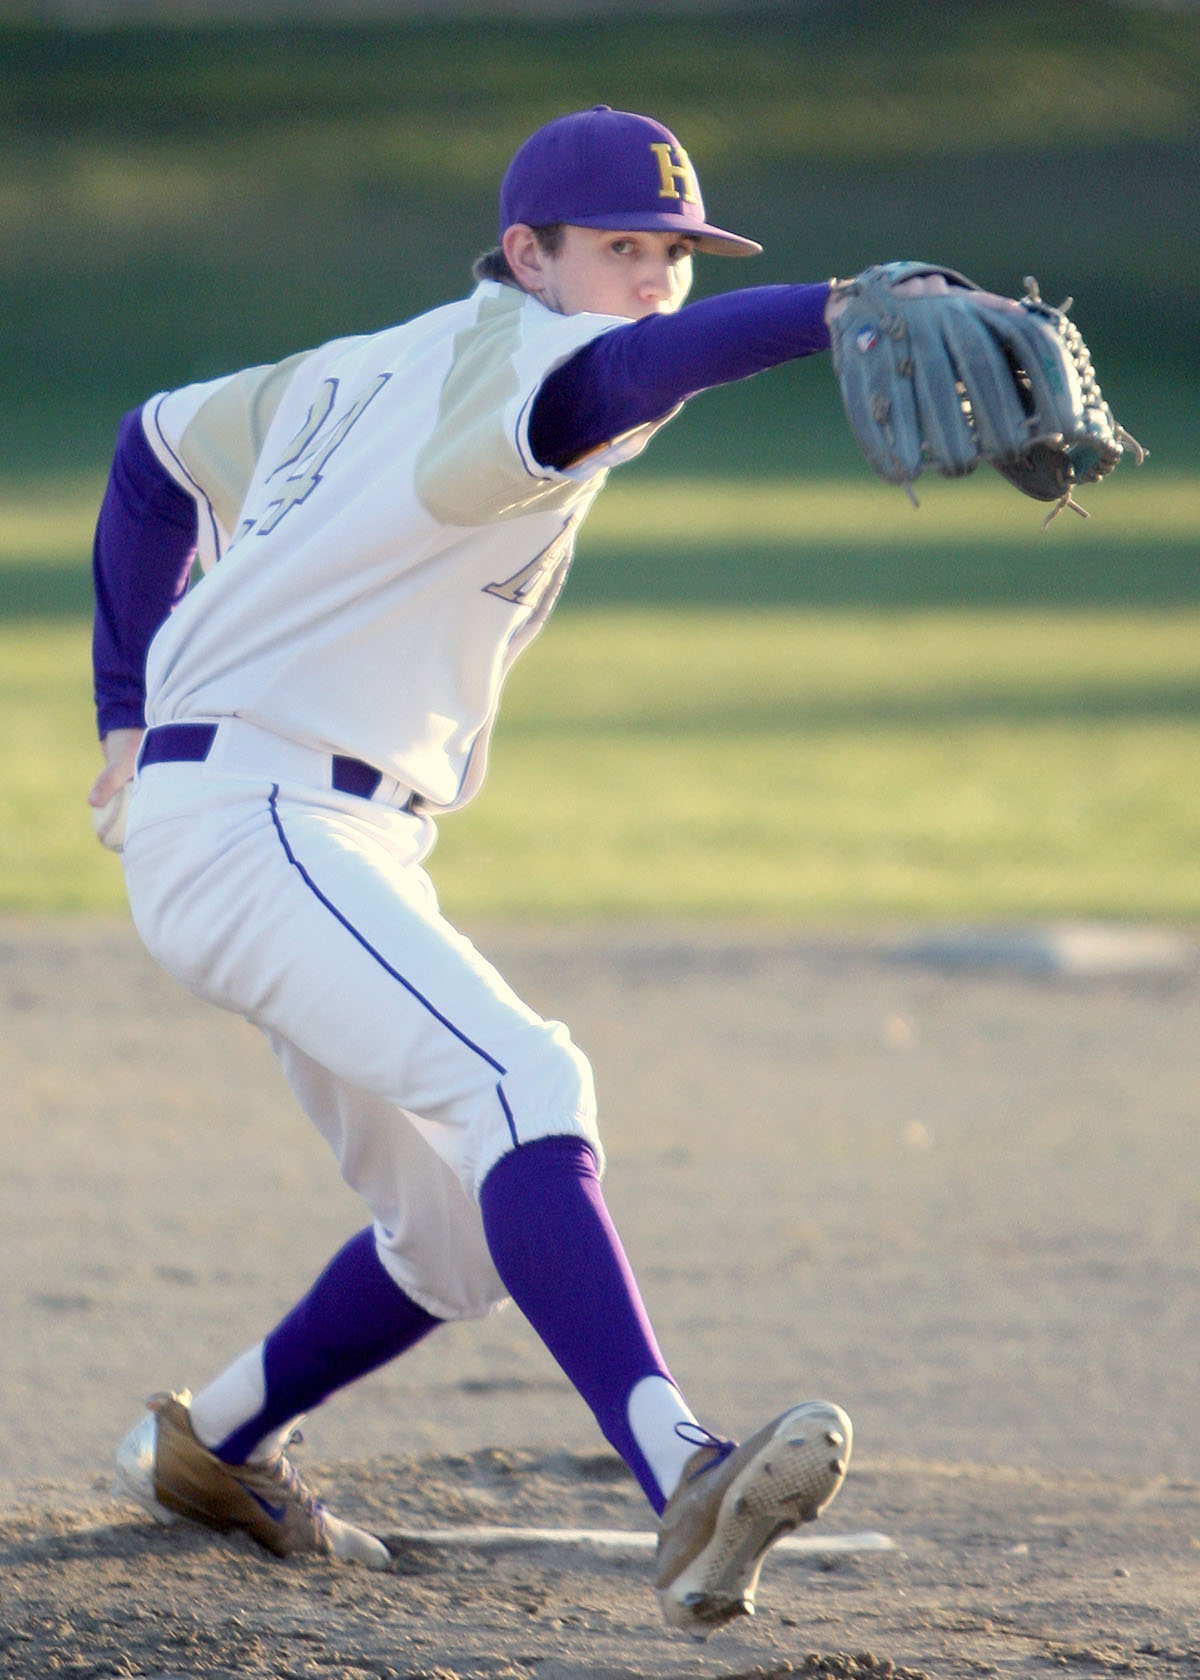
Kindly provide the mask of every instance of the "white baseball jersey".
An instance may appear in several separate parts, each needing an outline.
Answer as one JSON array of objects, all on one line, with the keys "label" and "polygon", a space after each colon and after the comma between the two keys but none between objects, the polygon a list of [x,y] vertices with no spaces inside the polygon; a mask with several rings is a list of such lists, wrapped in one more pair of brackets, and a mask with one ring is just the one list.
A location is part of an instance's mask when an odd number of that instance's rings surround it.
[{"label": "white baseball jersey", "polygon": [[143,426],[160,461],[195,497],[199,512],[199,557],[206,574],[156,634],[147,663],[147,724],[237,717],[308,747],[361,759],[414,791],[417,806],[440,811],[462,805],[480,786],[504,676],[549,614],[571,561],[576,533],[610,466],[638,455],[662,420],[640,427],[567,472],[534,461],[526,431],[532,402],[545,376],[583,344],[626,321],[595,314],[559,315],[516,288],[484,281],[470,297],[378,334],[340,339],[289,360],[157,396],[143,408]]}]

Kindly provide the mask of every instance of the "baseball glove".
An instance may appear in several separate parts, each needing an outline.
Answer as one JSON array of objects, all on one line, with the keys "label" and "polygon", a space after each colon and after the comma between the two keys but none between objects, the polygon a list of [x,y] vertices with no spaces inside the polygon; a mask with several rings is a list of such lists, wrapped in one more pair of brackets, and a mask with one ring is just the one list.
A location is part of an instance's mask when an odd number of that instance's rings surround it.
[{"label": "baseball glove", "polygon": [[887,481],[903,484],[915,504],[911,483],[928,467],[947,477],[968,474],[984,459],[1027,496],[1054,504],[1045,524],[1066,506],[1087,517],[1072,495],[1075,488],[1108,475],[1127,451],[1140,464],[1147,452],[1116,421],[1100,391],[1086,344],[1066,312],[1072,299],[1056,310],[1041,300],[1036,281],[1028,278],[1022,299],[1006,298],[987,292],[954,270],[916,262],[895,262],[868,267],[853,280],[834,284],[829,314],[833,362],[851,427],[872,466]]}]

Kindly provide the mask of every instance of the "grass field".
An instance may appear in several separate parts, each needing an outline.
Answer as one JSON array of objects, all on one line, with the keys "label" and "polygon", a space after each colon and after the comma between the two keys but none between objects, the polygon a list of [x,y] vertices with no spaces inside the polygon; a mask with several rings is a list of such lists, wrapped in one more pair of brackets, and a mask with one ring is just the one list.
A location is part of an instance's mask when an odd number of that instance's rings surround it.
[{"label": "grass field", "polygon": [[[337,334],[376,328],[463,291],[471,258],[493,237],[496,183],[513,146],[538,122],[595,100],[655,111],[680,130],[700,170],[710,213],[764,241],[756,262],[699,264],[697,291],[852,273],[870,261],[908,255],[951,263],[1004,291],[1035,273],[1048,297],[1076,294],[1079,319],[1124,424],[1148,429],[1158,462],[1190,467],[1200,449],[1194,373],[1184,363],[1200,301],[1193,232],[1200,218],[1200,27],[1194,14],[1117,5],[1059,7],[1050,40],[1034,0],[998,5],[840,0],[791,8],[742,6],[731,16],[415,21],[321,29],[290,24],[230,29],[80,30],[0,26],[0,285],[6,302],[0,369],[6,392],[0,460],[8,471],[103,461],[117,413],[154,390],[278,356]],[[840,431],[798,413],[790,381],[759,380],[754,402],[708,400],[654,445],[655,470],[678,470],[683,457],[729,470],[822,465]]]},{"label": "grass field", "polygon": [[[580,546],[580,584],[510,681],[484,796],[444,824],[433,871],[451,914],[719,915],[812,920],[1050,916],[1200,918],[1200,602],[1190,535],[1200,521],[1200,484],[1120,475],[1091,493],[1094,518],[1039,531],[1040,510],[999,484],[930,485],[918,514],[875,485],[613,484]],[[113,909],[123,902],[119,863],[94,843],[82,797],[97,764],[90,708],[85,550],[97,485],[91,479],[44,496],[7,496],[0,522],[0,575],[8,606],[0,633],[0,741],[7,772],[0,794],[0,905],[25,910]],[[996,598],[989,603],[893,604],[804,599],[813,566],[866,578],[884,555],[891,570],[965,567],[976,595],[991,566]],[[680,564],[672,540],[690,518],[704,530],[711,596],[671,608],[635,595],[654,566]],[[1085,598],[1095,531],[1121,559],[1111,578],[1127,588],[1106,606]],[[1180,554],[1159,606],[1136,602],[1142,554]],[[759,602],[740,533],[780,585]],[[1059,605],[1027,590],[1057,573],[1076,579]],[[605,600],[604,574],[624,569],[626,598]]]},{"label": "grass field", "polygon": [[795,918],[1099,915],[1197,917],[1200,766],[1200,405],[1192,345],[1200,298],[1193,232],[1200,219],[1200,23],[1190,11],[1116,5],[1060,8],[1048,40],[1043,7],[839,0],[838,4],[740,9],[736,16],[459,20],[317,28],[90,30],[0,23],[0,377],[6,393],[0,436],[0,905],[30,909],[112,908],[122,903],[119,864],[94,844],[81,796],[95,768],[87,648],[89,531],[118,415],[151,392],[390,322],[464,290],[469,261],[492,236],[496,179],[513,145],[539,121],[597,100],[655,111],[679,129],[700,167],[710,214],[765,240],[755,264],[698,264],[697,291],[845,273],[894,254],[948,261],[1005,290],[1034,272],[1051,298],[1071,291],[1113,408],[1153,455],[1082,498],[1095,517],[1040,527],[1040,511],[984,472],[965,485],[920,484],[921,510],[869,478],[821,359],[698,398],[606,492],[587,528],[563,606],[507,692],[488,789],[475,807],[445,823],[434,868],[447,908],[466,913],[714,913]]}]

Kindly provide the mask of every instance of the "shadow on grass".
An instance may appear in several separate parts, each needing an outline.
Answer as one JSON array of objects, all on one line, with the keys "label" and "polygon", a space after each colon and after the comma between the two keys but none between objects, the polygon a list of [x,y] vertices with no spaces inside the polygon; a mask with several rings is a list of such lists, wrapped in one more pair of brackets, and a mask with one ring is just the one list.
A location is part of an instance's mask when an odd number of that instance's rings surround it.
[{"label": "shadow on grass", "polygon": [[922,548],[912,539],[900,544],[889,537],[878,549],[859,544],[742,547],[685,540],[668,549],[648,548],[644,557],[582,545],[563,600],[567,609],[636,605],[849,607],[886,610],[986,607],[1007,608],[1155,608],[1200,605],[1200,573],[1195,546],[1172,540],[1149,540],[1133,545],[1125,538],[1056,545],[1053,530],[1027,548],[957,545]]},{"label": "shadow on grass", "polygon": [[[668,549],[649,545],[644,556],[583,542],[559,610],[565,612],[626,606],[852,608],[881,611],[948,608],[1151,609],[1200,606],[1200,567],[1195,546],[1174,540],[1090,539],[1086,544],[1057,542],[1052,530],[1026,547],[943,545],[924,549],[910,539],[899,543],[890,537],[878,550],[859,544],[731,547],[727,542],[680,541]],[[90,617],[93,604],[90,564],[32,560],[0,569],[0,617],[6,621]]]},{"label": "shadow on grass", "polygon": [[[1033,725],[1190,724],[1200,720],[1200,678],[1188,676],[1174,681],[1125,682],[1111,687],[1063,683],[1036,688],[944,686],[926,693],[887,692],[850,695],[730,698],[727,692],[709,706],[698,702],[670,715],[629,717],[628,712],[573,714],[569,723],[572,737],[619,735],[625,740],[673,740],[808,734],[831,735],[843,730],[857,734],[865,730],[931,730],[981,726],[1016,727]],[[561,717],[517,714],[507,719],[506,734],[513,739],[560,739],[564,730]]]},{"label": "shadow on grass", "polygon": [[91,618],[94,602],[90,564],[72,567],[52,562],[24,562],[18,566],[7,566],[0,570],[0,622],[19,620]]}]

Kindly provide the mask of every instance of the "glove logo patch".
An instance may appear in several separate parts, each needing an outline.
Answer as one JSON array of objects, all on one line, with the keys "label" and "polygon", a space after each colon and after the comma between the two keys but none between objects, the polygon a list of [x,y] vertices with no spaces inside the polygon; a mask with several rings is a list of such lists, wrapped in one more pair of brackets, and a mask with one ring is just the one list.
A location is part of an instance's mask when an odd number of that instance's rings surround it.
[{"label": "glove logo patch", "polygon": [[863,326],[857,332],[854,339],[855,345],[859,352],[865,354],[872,350],[878,342],[878,334],[872,326]]}]

